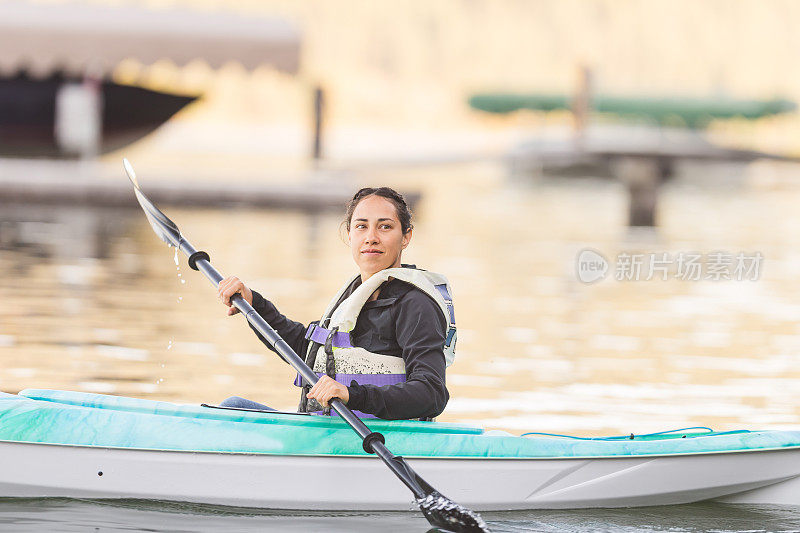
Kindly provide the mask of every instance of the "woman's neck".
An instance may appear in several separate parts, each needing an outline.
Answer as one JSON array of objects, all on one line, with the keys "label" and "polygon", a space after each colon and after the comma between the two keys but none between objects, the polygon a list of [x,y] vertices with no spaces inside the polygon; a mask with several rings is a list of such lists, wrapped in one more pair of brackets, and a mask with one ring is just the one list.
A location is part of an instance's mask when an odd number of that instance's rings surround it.
[{"label": "woman's neck", "polygon": [[398,268],[402,266],[400,259],[398,258],[397,262],[390,266],[385,269],[379,270],[375,272],[367,272],[361,271],[360,275],[362,283],[365,283],[369,278],[378,273],[390,268]]}]

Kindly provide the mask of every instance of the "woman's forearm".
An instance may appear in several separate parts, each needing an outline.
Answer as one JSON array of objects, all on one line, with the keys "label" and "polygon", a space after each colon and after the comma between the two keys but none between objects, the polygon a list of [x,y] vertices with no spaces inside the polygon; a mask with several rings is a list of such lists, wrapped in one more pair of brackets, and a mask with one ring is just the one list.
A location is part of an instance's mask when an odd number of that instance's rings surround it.
[{"label": "woman's forearm", "polygon": [[443,381],[434,376],[422,376],[399,384],[382,386],[352,384],[348,387],[349,397],[348,407],[353,409],[372,414],[380,418],[390,420],[420,418],[432,418],[439,415],[444,409],[449,399],[449,394]]},{"label": "woman's forearm", "polygon": [[[301,323],[293,321],[288,318],[277,310],[276,306],[257,292],[252,290],[253,298],[253,307],[256,311],[286,342],[297,354],[304,358],[307,345],[307,342],[305,338],[306,326]],[[275,351],[273,347],[251,326],[251,327],[258,337],[270,350]]]}]

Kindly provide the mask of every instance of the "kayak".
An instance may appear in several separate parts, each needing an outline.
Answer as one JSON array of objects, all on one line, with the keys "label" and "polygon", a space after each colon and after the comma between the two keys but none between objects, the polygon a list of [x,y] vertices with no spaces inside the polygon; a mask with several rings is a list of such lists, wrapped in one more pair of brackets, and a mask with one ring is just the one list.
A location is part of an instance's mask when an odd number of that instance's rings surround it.
[{"label": "kayak", "polygon": [[[0,497],[136,498],[276,509],[355,510],[412,510],[410,493],[379,460],[363,451],[362,442],[340,418],[294,413],[234,410],[78,392],[28,389],[16,394],[0,393]],[[370,430],[384,434],[387,448],[407,459],[408,463],[446,496],[477,510],[511,510],[649,506],[716,500],[734,503],[800,505],[800,431],[746,431],[715,432],[696,429],[643,436],[575,438],[539,435],[517,436],[456,423],[367,420]]]}]

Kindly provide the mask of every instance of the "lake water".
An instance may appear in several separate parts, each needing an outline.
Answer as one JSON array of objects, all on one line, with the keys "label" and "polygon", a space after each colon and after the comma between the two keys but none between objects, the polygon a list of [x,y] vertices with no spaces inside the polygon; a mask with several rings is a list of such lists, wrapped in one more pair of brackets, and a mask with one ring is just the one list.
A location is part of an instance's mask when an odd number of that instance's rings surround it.
[{"label": "lake water", "polygon": [[[171,503],[149,502],[131,500],[118,502],[60,499],[0,499],[0,530],[20,532],[76,532],[93,531],[108,532],[141,531],[178,533],[201,531],[207,532],[294,531],[367,532],[379,530],[387,533],[431,531],[428,523],[418,513],[314,512],[284,512]],[[493,532],[537,531],[558,533],[583,531],[646,532],[800,532],[800,516],[795,509],[775,506],[733,506],[722,504],[703,503],[690,505],[633,509],[574,510],[482,513]]]},{"label": "lake water", "polygon": [[[630,232],[626,227],[626,195],[617,183],[585,179],[509,183],[499,166],[473,164],[364,173],[353,178],[352,186],[379,182],[422,192],[414,236],[404,260],[447,275],[453,284],[459,335],[456,363],[448,370],[449,405],[439,420],[474,423],[517,433],[527,431],[589,435],[641,433],[692,426],[709,426],[717,430],[800,428],[800,251],[800,186],[770,167],[727,183],[681,181],[668,186],[662,194],[657,232]],[[291,370],[257,341],[240,317],[227,318],[212,286],[156,239],[140,211],[0,205],[0,390],[13,393],[25,388],[69,389],[190,403],[217,402],[234,393],[283,409],[294,409],[298,396]],[[303,322],[315,320],[340,284],[356,271],[339,234],[340,215],[283,211],[171,209],[164,210],[225,275],[237,275],[273,300],[286,315]],[[110,531],[132,527],[162,531],[274,528],[369,530],[377,518],[365,514],[303,517],[143,504],[119,505],[66,501],[1,502],[0,522],[15,530],[33,530],[48,523],[65,532],[91,526]],[[512,530],[772,530],[800,529],[800,510],[738,509],[714,505],[685,507],[674,510],[543,512],[489,518]],[[757,280],[714,280],[712,253],[761,255]],[[591,285],[577,279],[576,257],[589,247],[610,261],[607,278]],[[701,255],[704,280],[679,279],[677,256]],[[424,520],[410,515],[381,515],[389,530],[424,530]],[[640,280],[617,280],[619,265],[632,255],[644,260]],[[648,260],[666,253],[668,261],[648,281]]]}]

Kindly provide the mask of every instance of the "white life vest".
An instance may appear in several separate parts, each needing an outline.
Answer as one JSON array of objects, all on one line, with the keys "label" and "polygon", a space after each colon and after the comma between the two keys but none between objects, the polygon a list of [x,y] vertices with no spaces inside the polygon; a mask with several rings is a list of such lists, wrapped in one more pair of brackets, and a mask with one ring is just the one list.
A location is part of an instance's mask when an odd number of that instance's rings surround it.
[{"label": "white life vest", "polygon": [[371,295],[390,278],[396,278],[411,284],[424,292],[437,303],[446,321],[446,336],[443,350],[447,366],[451,365],[455,357],[455,346],[457,338],[453,304],[449,282],[443,275],[418,269],[401,267],[385,269],[371,276],[337,307],[337,303],[356,278],[344,284],[330,302],[319,324],[310,325],[305,337],[319,344],[310,343],[307,359],[314,347],[321,344],[314,360],[313,370],[318,373],[326,373],[327,353],[332,352],[335,374],[343,378],[342,383],[349,386],[351,378],[362,384],[373,381],[368,376],[387,375],[377,379],[383,384],[391,384],[385,381],[391,375],[396,376],[394,383],[405,381],[405,363],[401,357],[373,353],[363,348],[353,346],[350,340],[350,333],[354,328],[360,312]]}]

